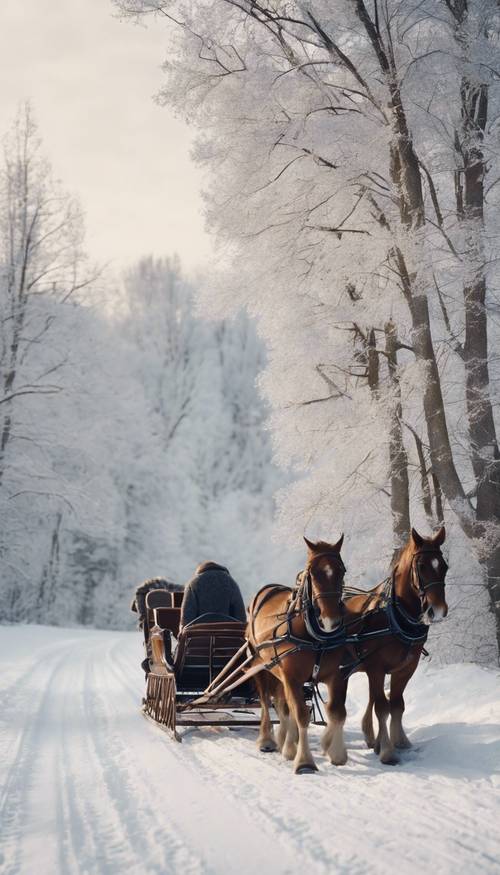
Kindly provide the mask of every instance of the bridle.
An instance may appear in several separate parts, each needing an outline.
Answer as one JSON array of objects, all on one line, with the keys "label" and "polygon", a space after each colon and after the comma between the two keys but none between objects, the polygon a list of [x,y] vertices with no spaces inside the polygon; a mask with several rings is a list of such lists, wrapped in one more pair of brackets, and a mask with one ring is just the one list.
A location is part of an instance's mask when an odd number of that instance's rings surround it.
[{"label": "bridle", "polygon": [[[339,554],[326,551],[314,555],[302,574],[297,594],[300,607],[299,612],[303,617],[307,632],[316,641],[322,641],[329,640],[343,628],[343,604],[342,600],[343,592],[343,584],[346,568]],[[336,565],[339,572],[338,586],[334,589],[330,589],[318,593],[314,592],[313,574],[311,568],[315,561],[323,557],[327,557]],[[317,602],[332,596],[336,597],[341,610],[341,617],[335,627],[329,632],[322,628],[318,620],[319,608]]]},{"label": "bridle", "polygon": [[[393,569],[391,576],[385,581],[381,603],[360,617],[346,623],[343,600],[343,582],[346,568],[339,554],[326,551],[314,555],[304,570],[297,576],[295,588],[291,593],[289,588],[277,585],[271,585],[261,590],[262,596],[254,605],[250,621],[253,636],[255,640],[254,622],[263,605],[280,590],[290,593],[285,612],[274,615],[279,622],[263,641],[253,644],[251,653],[259,655],[263,650],[272,648],[275,654],[264,663],[264,668],[271,670],[285,658],[302,651],[312,651],[315,655],[315,662],[311,676],[314,683],[318,678],[323,654],[349,645],[355,648],[356,656],[353,662],[339,667],[347,678],[369,655],[358,650],[367,642],[381,640],[390,634],[401,642],[409,649],[414,646],[423,646],[428,636],[428,625],[422,623],[420,618],[416,619],[407,611],[395,592],[397,565]],[[444,586],[444,580],[434,581],[424,581],[418,566],[419,558],[424,554],[432,554],[444,562],[441,550],[434,548],[416,550],[411,559],[410,585],[420,598],[422,613],[425,609],[426,592],[434,586]],[[340,574],[337,588],[314,594],[313,589],[313,578],[311,567],[315,560],[327,556],[335,564]],[[331,595],[338,597],[341,615],[338,625],[328,632],[320,626],[317,615],[316,602]],[[386,615],[387,625],[373,630],[353,632],[350,627],[368,616],[382,611]],[[294,633],[291,622],[298,616],[302,616],[307,634],[305,638]],[[284,644],[290,645],[286,651],[279,652],[278,647]],[[284,622],[287,629],[283,632],[277,632]]]},{"label": "bridle", "polygon": [[423,581],[419,567],[419,556],[432,554],[436,558],[440,559],[446,566],[445,575],[448,568],[439,548],[422,548],[413,553],[411,564],[411,585],[413,589],[419,597],[421,605],[422,611],[425,610],[425,605],[427,598],[427,591],[433,587],[440,586],[445,587],[445,579],[441,580],[431,581],[427,582]]},{"label": "bridle", "polygon": [[[303,593],[306,592],[309,603],[314,606],[315,602],[333,596],[338,597],[338,603],[342,601],[344,577],[346,573],[346,568],[342,559],[338,553],[326,551],[315,555],[308,564],[302,575],[302,583]],[[317,594],[314,593],[313,575],[311,571],[311,567],[316,560],[327,556],[337,567],[340,573],[338,588],[320,592]]]}]

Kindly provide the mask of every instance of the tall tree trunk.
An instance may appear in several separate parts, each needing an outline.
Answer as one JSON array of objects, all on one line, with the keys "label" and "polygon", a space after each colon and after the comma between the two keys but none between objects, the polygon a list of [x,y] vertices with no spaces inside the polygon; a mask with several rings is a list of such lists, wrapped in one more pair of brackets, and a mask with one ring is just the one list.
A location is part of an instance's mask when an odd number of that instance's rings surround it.
[{"label": "tall tree trunk", "polygon": [[46,622],[53,619],[50,609],[53,603],[59,569],[60,553],[60,530],[62,519],[62,513],[59,511],[56,515],[54,526],[52,534],[48,559],[43,568],[40,582],[39,593],[37,603],[37,616],[34,618],[35,622]]},{"label": "tall tree trunk", "polygon": [[398,338],[395,324],[390,320],[385,326],[385,349],[387,358],[392,398],[390,406],[389,449],[391,488],[391,507],[395,550],[401,548],[408,540],[411,527],[410,521],[408,459],[404,444],[401,420],[402,414],[401,392],[397,365]]},{"label": "tall tree trunk", "polygon": [[486,279],[484,271],[483,237],[484,233],[484,187],[485,165],[482,145],[488,114],[488,91],[486,85],[473,83],[464,79],[461,86],[462,130],[459,138],[463,180],[463,199],[462,212],[457,208],[459,219],[466,227],[469,261],[476,266],[471,280],[464,285],[465,337],[463,353],[466,375],[466,403],[471,446],[471,460],[477,484],[477,513],[480,520],[496,519],[500,524],[500,456],[491,400],[488,361],[488,331],[486,301]]},{"label": "tall tree trunk", "polygon": [[454,463],[448,430],[438,367],[432,337],[427,296],[419,274],[420,264],[420,227],[426,222],[420,166],[414,147],[406,116],[390,41],[385,45],[376,21],[372,21],[363,0],[356,0],[356,11],[375,53],[382,75],[386,78],[389,96],[388,106],[391,117],[393,135],[390,147],[390,166],[392,179],[399,198],[399,208],[401,223],[407,234],[393,249],[392,260],[400,277],[402,290],[410,312],[412,323],[413,349],[416,357],[425,367],[423,402],[428,431],[432,466],[449,503],[468,537],[474,538],[478,536],[474,509],[467,498]]},{"label": "tall tree trunk", "polygon": [[[466,378],[466,407],[471,449],[471,462],[476,482],[476,511],[478,521],[484,524],[486,554],[481,557],[486,576],[491,610],[495,618],[497,641],[500,653],[500,456],[491,400],[488,360],[488,322],[486,306],[487,287],[485,269],[484,242],[484,182],[486,171],[483,143],[488,120],[489,96],[487,84],[475,78],[473,73],[467,73],[462,78],[460,90],[461,122],[459,130],[455,132],[455,151],[457,162],[455,173],[455,187],[457,218],[464,228],[469,259],[472,269],[464,285],[465,335],[463,354]],[[470,54],[471,35],[467,30],[470,8],[467,0],[446,0],[446,4],[454,18],[457,47],[464,60],[465,67]]]},{"label": "tall tree trunk", "polygon": [[[393,558],[397,555],[408,539],[410,531],[408,460],[403,440],[401,421],[402,411],[401,394],[398,374],[397,361],[398,340],[396,326],[392,321],[385,326],[386,350],[390,382],[391,397],[389,411],[389,473],[391,484],[391,512],[394,548]],[[375,399],[380,401],[380,354],[377,349],[375,329],[371,328],[364,338],[366,352],[368,385]]]}]

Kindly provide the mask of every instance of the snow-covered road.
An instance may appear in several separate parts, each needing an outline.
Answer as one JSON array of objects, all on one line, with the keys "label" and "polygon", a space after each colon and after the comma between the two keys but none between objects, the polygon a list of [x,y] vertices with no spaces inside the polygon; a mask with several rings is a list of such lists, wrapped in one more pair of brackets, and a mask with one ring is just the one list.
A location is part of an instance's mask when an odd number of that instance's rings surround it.
[{"label": "snow-covered road", "polygon": [[406,722],[414,747],[397,767],[383,767],[363,745],[359,723],[366,696],[365,677],[357,676],[351,682],[347,731],[349,762],[344,768],[333,768],[319,752],[318,733],[313,729],[313,745],[320,769],[319,774],[294,776],[291,767],[276,754],[259,754],[253,730],[186,730],[181,746],[147,723],[138,712],[142,692],[140,635],[27,627],[0,627],[1,691],[0,720],[0,870],[7,875],[86,875],[92,873],[167,873],[229,875],[299,873],[421,873],[500,873],[500,730],[499,673],[468,665],[421,669],[410,688]]}]

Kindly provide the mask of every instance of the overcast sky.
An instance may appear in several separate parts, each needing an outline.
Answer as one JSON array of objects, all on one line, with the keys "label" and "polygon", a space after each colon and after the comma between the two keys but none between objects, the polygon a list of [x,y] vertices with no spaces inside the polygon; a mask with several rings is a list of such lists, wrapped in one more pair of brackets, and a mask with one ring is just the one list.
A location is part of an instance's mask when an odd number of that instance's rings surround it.
[{"label": "overcast sky", "polygon": [[111,0],[0,0],[0,129],[3,134],[16,112],[19,101],[32,98],[46,152],[57,175],[71,191],[78,195],[86,212],[87,248],[91,255],[118,268],[149,252],[160,255],[178,252],[188,270],[200,265],[210,252],[210,242],[203,229],[200,198],[201,176],[189,159],[192,132],[164,108],[157,106],[152,98],[163,82],[160,67],[166,49],[161,23],[152,24],[146,29],[115,19]]}]

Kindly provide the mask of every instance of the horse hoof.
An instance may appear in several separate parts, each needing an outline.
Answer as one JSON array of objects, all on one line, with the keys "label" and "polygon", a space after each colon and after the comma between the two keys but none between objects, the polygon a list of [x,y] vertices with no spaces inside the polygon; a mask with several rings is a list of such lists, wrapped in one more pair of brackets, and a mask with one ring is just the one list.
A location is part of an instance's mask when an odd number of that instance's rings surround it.
[{"label": "horse hoof", "polygon": [[342,766],[346,764],[348,759],[347,751],[346,753],[334,758],[330,756],[330,761],[332,765],[337,766]]},{"label": "horse hoof", "polygon": [[373,745],[373,749],[375,754],[378,755],[380,754],[380,743],[376,741],[375,741]]},{"label": "horse hoof", "polygon": [[385,765],[397,765],[400,761],[398,755],[393,751],[389,751],[384,753],[380,755],[380,761]]},{"label": "horse hoof", "polygon": [[395,747],[399,750],[407,750],[412,748],[412,743],[406,737],[406,739],[399,741],[395,743]]},{"label": "horse hoof", "polygon": [[295,774],[308,774],[313,773],[318,771],[317,765],[313,764],[301,764],[294,769]]},{"label": "horse hoof", "polygon": [[276,742],[272,740],[267,740],[259,743],[259,750],[262,752],[275,752],[278,748]]},{"label": "horse hoof", "polygon": [[285,745],[282,749],[282,754],[285,759],[289,761],[294,760],[297,752],[295,745],[288,747]]}]

